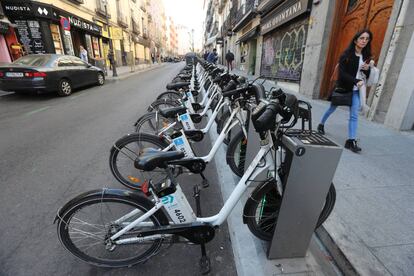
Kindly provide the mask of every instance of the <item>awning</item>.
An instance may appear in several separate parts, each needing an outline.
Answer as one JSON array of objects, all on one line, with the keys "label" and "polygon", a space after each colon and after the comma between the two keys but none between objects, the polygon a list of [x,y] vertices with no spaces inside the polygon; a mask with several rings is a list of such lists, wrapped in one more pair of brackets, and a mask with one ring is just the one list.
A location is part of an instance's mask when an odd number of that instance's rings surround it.
[{"label": "awning", "polygon": [[14,28],[14,27],[18,26],[17,25],[11,22],[5,17],[3,18],[1,18],[0,21],[1,22],[8,24],[9,26]]},{"label": "awning", "polygon": [[244,42],[253,38],[257,37],[260,31],[259,28],[259,26],[257,26],[255,27],[240,37],[236,42],[236,44],[241,44],[239,43]]}]

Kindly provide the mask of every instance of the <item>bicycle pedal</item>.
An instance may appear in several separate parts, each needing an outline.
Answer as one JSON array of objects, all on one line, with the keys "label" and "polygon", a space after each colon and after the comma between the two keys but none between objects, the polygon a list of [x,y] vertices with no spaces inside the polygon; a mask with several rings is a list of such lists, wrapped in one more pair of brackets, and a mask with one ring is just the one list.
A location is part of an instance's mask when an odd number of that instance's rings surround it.
[{"label": "bicycle pedal", "polygon": [[207,179],[203,179],[202,182],[202,187],[205,188],[209,187],[209,183]]},{"label": "bicycle pedal", "polygon": [[208,256],[202,256],[199,263],[200,265],[200,270],[201,274],[205,275],[209,273],[211,269],[211,265],[210,260]]}]

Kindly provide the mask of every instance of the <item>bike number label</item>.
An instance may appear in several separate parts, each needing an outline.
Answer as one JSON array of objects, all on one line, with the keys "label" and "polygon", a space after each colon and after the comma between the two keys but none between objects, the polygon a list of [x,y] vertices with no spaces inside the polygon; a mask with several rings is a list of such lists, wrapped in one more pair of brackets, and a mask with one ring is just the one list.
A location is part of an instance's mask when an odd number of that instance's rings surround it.
[{"label": "bike number label", "polygon": [[185,155],[185,157],[194,157],[194,155],[190,146],[187,139],[185,137],[183,133],[183,136],[178,137],[172,140],[177,150],[182,151]]},{"label": "bike number label", "polygon": [[194,130],[195,128],[193,123],[188,113],[186,113],[179,116],[179,117],[185,130]]}]

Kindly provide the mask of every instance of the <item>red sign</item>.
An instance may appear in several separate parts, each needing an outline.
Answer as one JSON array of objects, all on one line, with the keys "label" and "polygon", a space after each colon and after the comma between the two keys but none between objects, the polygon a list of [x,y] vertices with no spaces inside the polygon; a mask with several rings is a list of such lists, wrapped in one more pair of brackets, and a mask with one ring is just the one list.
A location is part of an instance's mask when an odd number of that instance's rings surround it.
[{"label": "red sign", "polygon": [[70,22],[67,18],[63,17],[61,17],[60,22],[61,25],[64,30],[69,31],[70,31],[70,26],[71,28]]}]

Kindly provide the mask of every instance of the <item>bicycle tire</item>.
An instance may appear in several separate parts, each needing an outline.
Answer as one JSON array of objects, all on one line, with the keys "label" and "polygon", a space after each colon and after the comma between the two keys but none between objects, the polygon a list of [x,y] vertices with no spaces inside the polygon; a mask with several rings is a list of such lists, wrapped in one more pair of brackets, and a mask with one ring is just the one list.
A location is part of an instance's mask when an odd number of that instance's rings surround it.
[{"label": "bicycle tire", "polygon": [[[218,121],[216,129],[218,134],[220,134],[224,127],[231,114],[229,110],[227,110],[223,112]],[[230,130],[226,136],[223,142],[225,143],[223,144],[229,145],[232,135],[231,136],[232,131]]]},{"label": "bicycle tire", "polygon": [[226,159],[227,163],[231,169],[237,176],[242,177],[244,173],[245,161],[247,150],[247,139],[244,134],[243,130],[239,130],[233,137],[228,145],[226,153]]},{"label": "bicycle tire", "polygon": [[[161,115],[158,111],[154,112],[150,112],[145,114],[139,118],[135,124],[135,132],[139,133],[143,132],[156,135],[165,127],[175,122],[175,119],[166,118]],[[181,124],[177,124],[176,126],[171,129],[171,132],[175,130],[179,130],[181,128]]]},{"label": "bicycle tire", "polygon": [[[256,237],[262,240],[269,241],[272,239],[280,208],[282,199],[276,189],[276,184],[270,181],[263,184],[264,187],[259,185],[252,193],[246,203],[244,209],[244,214],[248,228]],[[334,185],[332,183],[327,194],[324,206],[319,217],[315,229],[321,226],[324,221],[328,218],[334,207],[336,199],[336,193]],[[261,203],[265,202],[266,206]],[[257,216],[260,215],[260,218]]]},{"label": "bicycle tire", "polygon": [[174,101],[178,101],[179,102],[182,98],[183,97],[181,93],[174,91],[168,91],[164,92],[159,95],[158,94],[157,100],[162,99],[166,99]]},{"label": "bicycle tire", "polygon": [[[169,144],[159,137],[154,135],[143,133],[132,133],[134,134],[129,134],[121,138],[115,142],[110,151],[109,162],[111,172],[117,181],[129,188],[134,190],[138,189],[142,183],[141,181],[141,177],[143,173],[134,167],[134,160],[139,154],[139,149],[146,147],[152,147],[158,149],[164,149]],[[152,176],[152,173],[159,175],[159,177],[164,177],[164,175],[159,173],[157,169],[152,172],[147,172],[148,176]],[[127,157],[121,156],[121,157],[125,158],[126,162],[120,161],[119,160],[120,153]],[[143,143],[150,145],[144,147]]]},{"label": "bicycle tire", "polygon": [[164,109],[175,107],[179,106],[181,104],[177,102],[172,100],[164,99],[158,99],[152,103],[151,104],[147,109],[147,112],[151,112],[158,111]]},{"label": "bicycle tire", "polygon": [[[112,268],[127,267],[141,263],[146,261],[158,252],[163,242],[163,239],[157,239],[150,242],[150,247],[140,254],[138,254],[138,249],[136,244],[126,245],[117,245],[114,251],[110,251],[105,248],[105,240],[113,233],[110,229],[118,229],[113,220],[104,221],[103,212],[109,210],[113,215],[116,211],[110,209],[110,203],[116,203],[117,209],[122,208],[122,212],[126,214],[134,209],[138,209],[144,213],[152,208],[154,205],[151,200],[141,195],[135,195],[133,199],[125,196],[111,194],[100,193],[81,198],[76,201],[71,203],[71,207],[63,213],[58,222],[57,229],[59,240],[66,249],[78,258],[86,262],[95,266]],[[152,222],[155,227],[168,224],[168,220],[163,213],[157,212],[149,218],[148,223]],[[92,209],[88,207],[96,207],[98,212],[91,212],[92,220],[91,222],[80,219],[77,216],[81,218],[87,214],[84,209]],[[125,249],[131,251],[131,257],[119,260],[110,260],[109,257],[116,258],[115,254],[119,254],[123,255]],[[77,244],[82,241],[87,241],[92,238],[93,243],[90,247],[82,248]],[[98,256],[90,256],[94,253],[83,252],[92,249],[94,249],[100,252]],[[134,234],[132,233],[128,236],[136,237],[137,228],[133,228]],[[96,233],[89,233],[87,229],[95,230]],[[131,221],[137,217],[131,217]],[[102,231],[96,232],[98,228]],[[107,227],[107,222],[111,227]],[[75,228],[71,228],[74,223]],[[119,218],[119,215],[113,218]],[[79,240],[78,235],[81,237]]]}]

